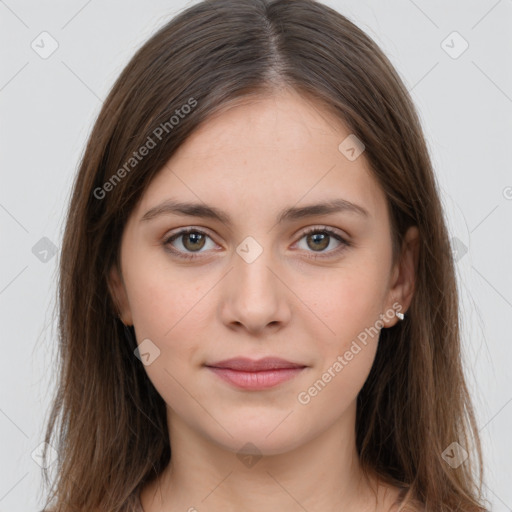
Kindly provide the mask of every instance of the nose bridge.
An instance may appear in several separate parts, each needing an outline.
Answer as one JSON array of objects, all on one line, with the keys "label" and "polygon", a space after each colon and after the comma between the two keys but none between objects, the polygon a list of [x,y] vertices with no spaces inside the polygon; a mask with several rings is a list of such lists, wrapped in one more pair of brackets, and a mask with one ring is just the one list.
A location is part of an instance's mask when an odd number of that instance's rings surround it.
[{"label": "nose bridge", "polygon": [[[281,323],[289,319],[289,308],[286,303],[286,294],[282,284],[275,274],[280,273],[271,247],[265,247],[265,242],[260,243],[255,237],[247,236],[236,248],[236,252],[233,256],[233,268],[230,273],[223,306],[224,322],[231,323],[241,323],[251,330],[259,330],[271,323]],[[264,240],[269,241],[270,236],[266,236]]]},{"label": "nose bridge", "polygon": [[236,251],[237,255],[234,259],[234,278],[238,284],[237,291],[243,295],[247,294],[256,300],[265,298],[267,303],[273,298],[275,288],[277,283],[275,277],[269,268],[275,267],[275,260],[268,236],[264,239],[260,234],[259,238],[260,242],[254,236],[248,236],[237,246]]}]

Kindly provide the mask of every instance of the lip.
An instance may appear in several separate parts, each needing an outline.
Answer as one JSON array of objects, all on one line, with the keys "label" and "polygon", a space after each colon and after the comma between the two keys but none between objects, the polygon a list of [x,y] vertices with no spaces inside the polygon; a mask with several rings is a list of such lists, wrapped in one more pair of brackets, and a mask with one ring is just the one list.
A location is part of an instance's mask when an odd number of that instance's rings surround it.
[{"label": "lip", "polygon": [[236,358],[225,360],[210,364],[204,365],[210,370],[223,380],[239,388],[250,390],[261,390],[270,388],[291,379],[300,373],[306,368],[306,365],[301,364],[274,357],[267,357],[259,360],[253,360],[246,358]]},{"label": "lip", "polygon": [[277,357],[266,357],[258,360],[242,357],[238,357],[225,360],[205,365],[209,367],[228,369],[246,372],[253,372],[284,369],[297,368],[304,368],[306,365],[288,361]]}]

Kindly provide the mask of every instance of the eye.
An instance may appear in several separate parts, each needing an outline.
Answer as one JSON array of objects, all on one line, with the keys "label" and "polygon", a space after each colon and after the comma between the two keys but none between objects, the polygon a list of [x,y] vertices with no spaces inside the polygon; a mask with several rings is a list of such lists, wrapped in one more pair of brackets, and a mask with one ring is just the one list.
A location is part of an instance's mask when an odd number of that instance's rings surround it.
[{"label": "eye", "polygon": [[[331,257],[334,255],[338,255],[342,250],[351,245],[338,232],[331,228],[325,226],[319,227],[311,228],[304,232],[299,240],[299,242],[306,238],[306,248],[302,247],[305,251],[313,254],[307,257],[314,259],[316,258]],[[187,228],[179,231],[166,238],[163,243],[167,250],[178,257],[189,260],[197,258],[195,254],[199,254],[208,250],[207,241],[212,239],[207,233],[197,228]],[[335,248],[327,251],[324,249],[328,248],[334,239],[338,244]],[[178,248],[174,243],[178,241]],[[205,251],[201,250],[206,247]]]},{"label": "eye", "polygon": [[[187,228],[176,233],[165,239],[164,244],[168,249],[171,252],[179,257],[187,259],[191,259],[195,258],[194,253],[205,252],[200,250],[206,246],[207,238],[211,240],[210,236],[203,231],[196,228]],[[177,250],[172,243],[177,240],[181,246]]]},{"label": "eye", "polygon": [[[304,239],[306,239],[306,251],[320,254],[315,254],[307,257],[316,258],[330,257],[334,255],[338,255],[342,250],[351,245],[339,233],[331,228],[325,226],[323,227],[319,227],[311,228],[304,232],[299,242]],[[335,248],[328,251],[325,251],[331,244],[334,239],[338,244]]]}]

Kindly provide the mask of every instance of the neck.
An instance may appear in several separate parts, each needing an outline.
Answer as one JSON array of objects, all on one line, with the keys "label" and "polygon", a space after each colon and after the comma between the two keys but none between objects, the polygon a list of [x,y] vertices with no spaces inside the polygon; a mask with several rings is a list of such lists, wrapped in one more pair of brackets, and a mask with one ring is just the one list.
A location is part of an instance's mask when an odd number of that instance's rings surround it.
[{"label": "neck", "polygon": [[276,455],[244,455],[234,452],[207,439],[181,421],[179,417],[168,410],[168,421],[172,455],[170,464],[158,479],[141,492],[141,499],[145,512],[198,511],[202,510],[227,512],[243,510],[248,512],[292,510],[361,512],[377,509],[377,488],[363,475],[356,450],[355,435],[355,405],[325,432],[293,449]]}]

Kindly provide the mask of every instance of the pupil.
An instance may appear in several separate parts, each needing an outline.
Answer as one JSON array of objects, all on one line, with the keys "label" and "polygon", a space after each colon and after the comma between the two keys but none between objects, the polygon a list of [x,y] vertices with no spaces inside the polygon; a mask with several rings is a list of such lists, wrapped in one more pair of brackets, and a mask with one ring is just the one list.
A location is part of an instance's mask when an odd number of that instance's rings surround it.
[{"label": "pupil", "polygon": [[[316,233],[312,235],[311,235],[314,239],[315,243],[313,248],[317,248],[323,249],[328,246],[328,241],[329,235],[324,234],[320,233]],[[316,242],[320,242],[320,245],[317,243]]]},{"label": "pupil", "polygon": [[195,248],[202,248],[202,245],[204,245],[204,240],[200,239],[202,238],[202,234],[198,233],[188,233],[186,237],[185,238],[185,247],[194,249]]}]

